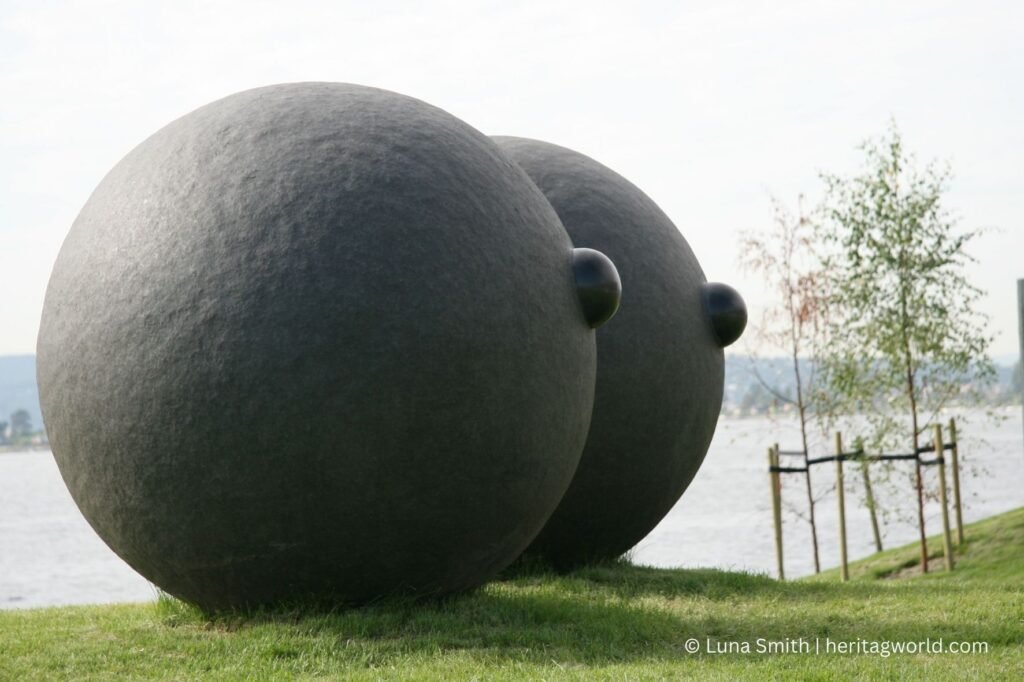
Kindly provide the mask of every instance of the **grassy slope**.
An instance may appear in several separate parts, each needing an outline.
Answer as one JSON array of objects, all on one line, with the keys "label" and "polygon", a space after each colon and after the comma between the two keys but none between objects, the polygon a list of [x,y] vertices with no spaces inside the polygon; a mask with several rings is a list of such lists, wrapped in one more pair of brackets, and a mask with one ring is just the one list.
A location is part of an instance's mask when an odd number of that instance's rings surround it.
[{"label": "grassy slope", "polygon": [[[1024,508],[971,526],[955,573],[880,579],[913,563],[914,547],[887,552],[852,566],[853,582],[839,585],[834,575],[781,584],[765,577],[709,570],[661,570],[618,564],[561,576],[533,574],[493,583],[472,594],[434,604],[388,604],[331,614],[282,613],[209,619],[172,599],[156,604],[86,607],[0,612],[0,679],[28,679],[138,677],[249,679],[333,677],[355,678],[624,679],[691,677],[730,679],[867,677],[940,679],[970,677],[1024,679]],[[988,642],[988,654],[897,654],[887,658],[866,654],[688,654],[686,639],[755,643],[759,637],[847,640],[971,640]]]}]

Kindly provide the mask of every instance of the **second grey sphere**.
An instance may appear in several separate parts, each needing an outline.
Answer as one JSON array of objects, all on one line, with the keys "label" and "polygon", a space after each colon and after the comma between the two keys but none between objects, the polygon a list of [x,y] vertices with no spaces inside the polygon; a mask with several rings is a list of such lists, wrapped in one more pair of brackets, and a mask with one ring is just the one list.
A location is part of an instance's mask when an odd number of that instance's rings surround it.
[{"label": "second grey sphere", "polygon": [[619,174],[581,153],[545,142],[517,137],[494,137],[499,146],[524,169],[552,204],[577,248],[595,248],[609,257],[619,271],[623,295],[615,320],[597,331],[598,372],[591,426],[580,464],[566,495],[527,553],[538,555],[563,568],[619,556],[640,541],[661,521],[687,488],[702,463],[714,433],[722,401],[724,376],[723,341],[716,336],[706,305],[708,286],[697,258],[676,226],[646,194]]}]

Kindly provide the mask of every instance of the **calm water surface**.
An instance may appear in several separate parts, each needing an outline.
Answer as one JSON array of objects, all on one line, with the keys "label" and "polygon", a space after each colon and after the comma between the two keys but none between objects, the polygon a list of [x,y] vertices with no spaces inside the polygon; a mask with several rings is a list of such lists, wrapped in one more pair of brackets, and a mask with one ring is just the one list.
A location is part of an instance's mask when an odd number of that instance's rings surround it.
[{"label": "calm water surface", "polygon": [[[86,523],[69,496],[50,452],[0,454],[0,608],[21,608],[67,604],[154,600],[155,589],[110,551]],[[760,418],[722,419],[706,461],[688,491],[661,524],[632,551],[633,562],[656,566],[715,567],[774,573],[775,560],[772,537],[769,484],[765,471],[767,446],[778,439],[786,449],[798,442],[792,425]],[[962,484],[967,522],[1024,505],[1024,451],[1020,408],[1002,410],[1003,421],[994,421],[974,412],[961,429],[963,468],[985,469],[974,476],[964,473]],[[793,512],[804,510],[806,493],[800,476],[789,476],[783,494],[788,508],[784,532],[787,576],[805,575],[813,571],[807,527]],[[817,508],[823,567],[835,566],[838,561],[836,497],[828,488],[835,471],[831,464],[818,466],[816,487],[823,497]],[[851,559],[873,552],[867,512],[856,506],[859,478],[855,469],[848,474],[847,516]],[[885,541],[889,547],[915,540],[916,526],[895,521],[886,526]],[[940,510],[935,503],[927,508],[927,525],[931,534],[940,530]],[[935,471],[931,467],[925,484],[935,486]]]}]

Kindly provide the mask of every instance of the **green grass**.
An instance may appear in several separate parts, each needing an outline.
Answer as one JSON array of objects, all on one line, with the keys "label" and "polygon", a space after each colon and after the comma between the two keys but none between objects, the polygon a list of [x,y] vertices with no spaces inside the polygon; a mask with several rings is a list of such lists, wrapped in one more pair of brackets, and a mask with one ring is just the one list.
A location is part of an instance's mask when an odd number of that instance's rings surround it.
[{"label": "green grass", "polygon": [[[925,581],[938,581],[942,584],[970,584],[976,581],[999,584],[1003,583],[1020,587],[1024,581],[1024,508],[966,526],[963,546],[953,548],[955,568],[952,574],[945,573],[943,542],[940,534],[928,539],[929,559],[929,574],[920,575],[920,546],[916,543],[878,553],[860,561],[850,564],[850,580],[884,580],[914,578]],[[838,569],[832,569],[808,580],[838,580]],[[956,534],[954,529],[952,542],[956,543]]]},{"label": "green grass", "polygon": [[[763,576],[710,570],[660,570],[619,563],[560,576],[529,570],[464,596],[427,604],[393,603],[331,613],[275,612],[210,618],[175,600],[165,598],[154,604],[79,607],[0,612],[0,679],[106,679],[127,677],[181,679],[631,679],[832,679],[836,678],[929,679],[1024,679],[1024,508],[968,527],[956,572],[914,575],[906,570],[916,560],[914,546],[887,552],[852,565],[852,581],[841,585],[833,574],[784,584]],[[930,640],[986,642],[988,653],[846,654],[756,653],[758,637],[776,641],[802,638],[809,644],[858,640],[903,642]],[[704,650],[708,639],[720,646],[747,642],[753,653],[710,653]],[[702,652],[687,653],[687,640],[698,639]]]}]

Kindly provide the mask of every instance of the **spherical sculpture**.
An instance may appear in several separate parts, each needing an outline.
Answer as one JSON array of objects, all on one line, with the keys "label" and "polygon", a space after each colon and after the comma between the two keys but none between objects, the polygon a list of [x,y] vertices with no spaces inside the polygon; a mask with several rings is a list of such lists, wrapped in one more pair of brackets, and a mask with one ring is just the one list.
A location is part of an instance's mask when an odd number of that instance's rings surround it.
[{"label": "spherical sculpture", "polygon": [[502,569],[524,549],[556,506],[574,473],[590,421],[595,375],[595,340],[575,287],[573,246],[543,195],[492,141],[452,116],[419,101],[385,91],[343,84],[308,83],[266,87],[229,96],[178,119],[139,145],[107,175],[80,213],[59,254],[47,292],[38,344],[38,374],[44,414],[55,458],[74,499],[97,533],[134,568],[169,593],[213,609],[309,598],[358,602],[392,594],[433,595],[472,587]]},{"label": "spherical sculpture", "polygon": [[740,296],[727,285],[706,283],[701,267],[681,233],[651,199],[624,178],[589,157],[552,144],[516,137],[495,137],[500,147],[528,173],[556,210],[575,246],[598,249],[616,263],[624,295],[615,321],[597,332],[598,371],[593,418],[580,466],[562,502],[528,551],[562,568],[618,556],[631,548],[652,530],[684,492],[703,461],[716,426],[722,400],[724,369],[722,348],[738,338],[746,322],[746,309]]}]

